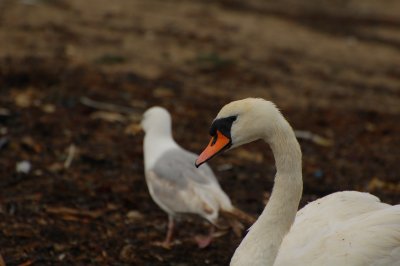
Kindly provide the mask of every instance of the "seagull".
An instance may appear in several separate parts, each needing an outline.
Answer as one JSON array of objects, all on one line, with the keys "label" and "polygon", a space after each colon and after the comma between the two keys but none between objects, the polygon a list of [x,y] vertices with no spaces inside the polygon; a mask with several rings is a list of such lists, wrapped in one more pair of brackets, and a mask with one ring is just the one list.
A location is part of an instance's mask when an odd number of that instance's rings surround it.
[{"label": "seagull", "polygon": [[[184,149],[176,143],[172,136],[171,120],[171,116],[167,110],[161,107],[156,106],[149,109],[144,113],[142,120],[141,125],[145,133],[144,140],[144,158],[145,178],[151,197],[160,208],[168,214],[168,230],[164,241],[160,245],[166,248],[170,248],[174,227],[174,221],[176,217],[182,214],[195,214],[202,217],[213,225],[219,227],[218,217],[222,214],[233,228],[236,233],[240,232],[243,227],[239,220],[251,224],[254,222],[254,218],[244,212],[233,206],[230,199],[220,186],[211,168],[206,164],[200,168],[196,168],[194,163],[198,155]],[[203,248],[207,246],[211,243],[215,227],[211,227],[209,236],[197,236],[195,239],[199,247]],[[238,229],[238,224],[242,226]]]}]

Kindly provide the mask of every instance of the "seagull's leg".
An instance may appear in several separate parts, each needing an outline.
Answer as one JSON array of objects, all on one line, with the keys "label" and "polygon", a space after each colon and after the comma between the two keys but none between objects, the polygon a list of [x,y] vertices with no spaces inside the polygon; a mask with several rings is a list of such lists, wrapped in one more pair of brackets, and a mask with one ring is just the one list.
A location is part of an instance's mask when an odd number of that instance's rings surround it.
[{"label": "seagull's leg", "polygon": [[205,248],[210,245],[213,239],[213,235],[215,231],[215,227],[213,225],[210,227],[209,234],[207,235],[198,235],[194,238],[199,248]]},{"label": "seagull's leg", "polygon": [[168,225],[167,234],[165,239],[163,243],[164,246],[170,247],[173,234],[174,226],[174,221],[173,216],[169,215],[168,218]]},{"label": "seagull's leg", "polygon": [[170,249],[172,245],[171,241],[172,239],[174,227],[174,220],[173,216],[169,215],[168,216],[168,220],[167,233],[164,241],[160,242],[159,241],[155,242],[153,242],[153,245],[165,248],[166,249]]}]

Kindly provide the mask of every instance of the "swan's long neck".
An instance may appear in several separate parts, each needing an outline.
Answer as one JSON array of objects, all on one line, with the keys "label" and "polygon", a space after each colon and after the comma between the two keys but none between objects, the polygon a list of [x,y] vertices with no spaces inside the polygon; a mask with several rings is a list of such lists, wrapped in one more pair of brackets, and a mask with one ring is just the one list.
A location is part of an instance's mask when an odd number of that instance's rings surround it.
[{"label": "swan's long neck", "polygon": [[[277,126],[263,138],[269,143],[274,155],[277,171],[274,185],[272,193],[268,203],[264,210],[245,238],[237,249],[232,259],[231,265],[273,265],[283,239],[288,232],[294,221],[297,211],[302,192],[302,179],[301,150],[293,131],[291,127],[282,116],[277,121]],[[252,263],[248,264],[250,260]]]}]

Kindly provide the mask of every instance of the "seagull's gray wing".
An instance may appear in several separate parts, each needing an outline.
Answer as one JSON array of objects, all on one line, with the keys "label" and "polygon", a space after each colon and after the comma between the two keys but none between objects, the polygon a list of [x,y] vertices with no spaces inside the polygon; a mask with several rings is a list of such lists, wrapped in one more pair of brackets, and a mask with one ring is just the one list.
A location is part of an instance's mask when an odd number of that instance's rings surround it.
[{"label": "seagull's gray wing", "polygon": [[174,179],[170,181],[179,183],[185,179],[189,179],[199,184],[218,183],[213,172],[209,166],[205,164],[198,168],[196,168],[195,163],[197,156],[196,154],[186,151],[182,149],[174,149],[164,153],[162,157],[156,162],[154,169],[155,172],[167,179]]},{"label": "seagull's gray wing", "polygon": [[211,217],[217,216],[219,205],[214,194],[215,190],[220,188],[211,170],[208,166],[203,169],[196,168],[194,164],[196,157],[195,155],[184,150],[176,149],[167,152],[157,161],[152,169],[146,172],[146,178],[150,193],[153,198],[160,207],[170,214],[181,213],[196,213],[210,220],[215,220]]}]

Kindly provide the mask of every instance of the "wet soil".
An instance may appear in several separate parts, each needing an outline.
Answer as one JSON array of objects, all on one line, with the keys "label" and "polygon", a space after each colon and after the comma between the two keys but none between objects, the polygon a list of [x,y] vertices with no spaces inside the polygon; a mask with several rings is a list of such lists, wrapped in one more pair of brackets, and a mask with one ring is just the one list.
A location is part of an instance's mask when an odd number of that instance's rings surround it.
[{"label": "wet soil", "polygon": [[[386,202],[397,205],[400,201],[400,6],[398,1],[332,1],[324,6],[318,1],[302,3],[286,0],[278,3],[258,0],[245,1],[130,1],[2,0],[0,4],[0,251],[7,265],[226,265],[241,238],[228,231],[205,249],[198,249],[192,238],[196,234],[207,232],[209,224],[195,217],[187,217],[178,223],[174,246],[169,251],[153,244],[165,236],[167,217],[149,197],[143,174],[142,143],[143,135],[138,126],[143,111],[154,105],[161,105],[169,109],[173,117],[174,136],[183,147],[198,153],[208,141],[208,127],[219,109],[229,101],[246,97],[263,97],[275,102],[296,130],[304,130],[321,137],[324,141],[300,139],[303,155],[304,192],[301,205],[338,190],[355,190],[372,192]],[[211,162],[222,186],[236,206],[254,215],[260,214],[270,194],[275,168],[270,150],[260,141],[222,155]]]}]

